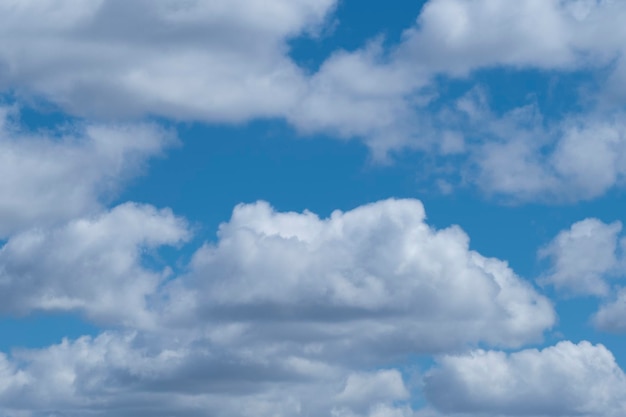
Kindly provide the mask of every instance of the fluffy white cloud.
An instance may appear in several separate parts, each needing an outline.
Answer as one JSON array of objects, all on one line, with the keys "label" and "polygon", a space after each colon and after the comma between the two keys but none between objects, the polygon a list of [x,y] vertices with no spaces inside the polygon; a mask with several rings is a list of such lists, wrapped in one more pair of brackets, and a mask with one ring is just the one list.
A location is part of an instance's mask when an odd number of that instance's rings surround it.
[{"label": "fluffy white cloud", "polygon": [[398,370],[387,368],[411,354],[448,351],[479,343],[513,347],[540,337],[556,320],[550,303],[516,275],[501,261],[484,257],[468,249],[468,238],[457,226],[437,231],[426,224],[423,206],[416,200],[387,200],[321,219],[311,213],[277,213],[266,203],[237,206],[230,221],[220,227],[218,243],[204,245],[195,255],[186,275],[163,281],[160,273],[142,266],[141,255],[146,248],[178,243],[188,235],[184,222],[166,211],[128,203],[94,217],[76,220],[49,230],[33,230],[14,235],[0,252],[2,305],[6,309],[80,310],[93,319],[144,329],[105,332],[95,338],[85,337],[36,350],[17,350],[0,361],[0,403],[6,416],[83,415],[85,410],[98,410],[95,415],[275,416],[411,416],[409,390]]},{"label": "fluffy white cloud", "polygon": [[626,10],[622,5],[611,2],[542,0],[523,0],[512,4],[505,0],[432,0],[425,4],[415,27],[406,31],[400,53],[415,64],[429,67],[433,71],[438,71],[458,75],[467,75],[470,71],[481,68],[504,65],[515,67],[530,67],[550,69],[570,69],[583,65],[591,64],[591,59],[604,50],[617,52],[617,43],[612,41],[602,45],[594,45],[587,37],[601,38],[609,33],[601,33],[595,25],[598,18],[606,25],[621,30],[619,22],[612,13],[622,15]]},{"label": "fluffy white cloud", "polygon": [[124,180],[139,173],[147,158],[159,154],[167,146],[175,142],[175,136],[157,126],[146,124],[116,125],[87,125],[61,129],[57,132],[30,132],[22,129],[17,121],[18,115],[16,108],[1,107],[0,112],[0,238],[20,230],[39,226],[46,227],[91,212],[101,210],[101,203],[112,196]]},{"label": "fluffy white cloud", "polygon": [[241,0],[137,1],[103,0],[83,2],[73,0],[51,1],[29,1],[4,1],[0,6],[0,87],[14,91],[20,96],[43,96],[75,114],[103,117],[122,117],[155,114],[173,118],[236,121],[257,117],[282,116],[295,102],[304,88],[304,77],[301,70],[287,57],[287,39],[315,30],[335,4],[335,0]]},{"label": "fluffy white cloud", "polygon": [[427,225],[422,204],[415,200],[387,200],[357,208],[345,213],[336,211],[328,219],[321,219],[312,213],[277,213],[266,203],[237,206],[229,223],[221,224],[218,244],[206,244],[193,257],[190,274],[173,284],[169,290],[172,301],[167,307],[169,316],[182,320],[193,311],[209,320],[236,320],[254,327],[259,334],[278,335],[286,341],[310,344],[311,350],[320,341],[319,354],[341,354],[349,360],[376,360],[384,351],[388,354],[435,351],[481,342],[504,346],[518,346],[528,341],[540,339],[542,332],[554,323],[554,313],[548,300],[537,293],[502,261],[485,257],[469,249],[469,238],[459,227],[436,230]]},{"label": "fluffy white cloud", "polygon": [[500,197],[516,202],[538,201],[558,203],[588,200],[601,196],[611,189],[626,185],[626,126],[623,112],[592,113],[583,115],[569,116],[557,122],[546,122],[536,106],[530,105],[514,109],[502,116],[496,116],[490,109],[482,93],[475,91],[458,100],[455,106],[456,118],[464,117],[468,122],[457,132],[464,137],[473,138],[467,146],[468,163],[463,173],[464,180],[475,184],[487,194]]},{"label": "fluffy white cloud", "polygon": [[542,350],[530,349],[508,354],[503,352],[478,350],[471,353],[458,356],[445,356],[439,359],[439,365],[426,375],[424,380],[426,397],[440,410],[447,413],[466,413],[470,415],[523,416],[622,416],[626,411],[626,376],[617,364],[611,352],[601,345],[593,345],[588,342],[573,343],[565,341]]},{"label": "fluffy white cloud", "polygon": [[[468,123],[462,108],[446,108],[440,115],[428,107],[438,95],[437,76],[470,77],[475,70],[504,67],[558,71],[600,71],[601,99],[602,109],[620,108],[624,98],[620,82],[626,75],[623,43],[616,41],[624,33],[625,5],[611,0],[520,0],[512,6],[507,0],[433,0],[427,1],[412,27],[406,29],[399,43],[388,48],[380,39],[371,40],[358,50],[333,52],[314,74],[304,71],[289,57],[288,40],[320,29],[335,6],[335,1],[240,0],[236,2],[193,0],[184,2],[99,0],[85,4],[70,0],[55,2],[4,2],[0,9],[0,73],[5,89],[20,97],[43,96],[75,114],[103,117],[131,117],[153,114],[175,119],[231,122],[262,118],[284,118],[303,133],[325,132],[341,138],[362,138],[378,160],[404,148],[446,155],[469,152],[469,159],[461,173],[461,184],[476,183],[483,191],[520,201],[540,200],[573,201],[594,198],[625,182],[626,144],[621,112],[612,118],[576,115],[546,128],[540,118],[519,124],[494,116]],[[457,181],[438,179],[449,193]],[[486,146],[470,146],[477,141]]]},{"label": "fluffy white cloud", "polygon": [[0,312],[24,314],[34,310],[47,311],[79,311],[98,321],[124,325],[149,326],[153,324],[150,319],[147,297],[153,295],[164,277],[162,272],[152,271],[142,266],[143,252],[164,245],[173,245],[184,241],[189,235],[186,224],[182,219],[176,217],[168,210],[157,210],[150,206],[127,203],[106,212],[90,217],[73,220],[64,225],[48,229],[36,228],[13,235],[0,249]]},{"label": "fluffy white cloud", "polygon": [[[564,70],[605,67],[619,57],[624,48],[618,40],[626,8],[621,2],[576,0],[518,0],[512,7],[506,0],[432,0],[426,3],[413,26],[405,31],[400,43],[387,49],[375,40],[358,50],[334,52],[314,75],[305,73],[288,55],[287,40],[319,29],[337,3],[333,0],[262,1],[254,0],[221,1],[192,0],[183,2],[98,0],[84,4],[74,0],[54,1],[5,2],[0,7],[0,72],[5,88],[24,96],[41,95],[77,114],[121,117],[154,114],[177,119],[219,121],[238,121],[261,117],[285,117],[302,131],[330,131],[344,137],[361,136],[378,154],[405,146],[421,148],[431,139],[430,116],[419,109],[434,94],[433,77],[439,74],[464,76],[476,69],[504,66]],[[617,63],[614,77],[619,79],[623,65]]]},{"label": "fluffy white cloud", "polygon": [[560,232],[547,246],[540,250],[540,256],[550,258],[552,266],[547,275],[541,279],[541,283],[554,285],[558,289],[577,294],[608,295],[609,287],[605,279],[610,275],[616,274],[621,263],[617,254],[618,244],[618,239],[622,226],[620,222],[606,224],[597,219],[589,218],[572,225],[570,229]]},{"label": "fluffy white cloud", "polygon": [[613,285],[610,279],[626,277],[626,237],[621,237],[622,223],[617,221],[609,224],[593,218],[589,218],[572,225],[569,229],[561,231],[550,243],[539,251],[539,255],[550,259],[552,267],[539,279],[540,283],[553,285],[556,289],[571,295],[593,295],[602,297],[602,304],[593,317],[593,322],[599,329],[612,332],[626,332],[626,289]]}]

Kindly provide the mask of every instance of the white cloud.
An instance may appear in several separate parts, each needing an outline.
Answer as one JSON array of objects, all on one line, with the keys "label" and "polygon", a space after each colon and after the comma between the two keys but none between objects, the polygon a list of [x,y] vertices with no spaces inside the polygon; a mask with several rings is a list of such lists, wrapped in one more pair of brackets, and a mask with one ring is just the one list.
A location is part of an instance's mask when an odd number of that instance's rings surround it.
[{"label": "white cloud", "polygon": [[157,210],[151,206],[126,203],[107,212],[90,217],[73,220],[64,225],[48,229],[35,228],[13,235],[0,250],[0,312],[24,314],[35,310],[51,312],[58,311],[78,311],[97,321],[123,325],[146,326],[152,325],[146,299],[155,293],[159,284],[163,279],[163,273],[142,267],[143,252],[164,245],[173,245],[184,241],[189,235],[186,224],[182,219],[176,217],[168,210]]},{"label": "white cloud", "polygon": [[[339,51],[330,56],[310,79],[307,93],[287,117],[297,127],[305,132],[326,131],[343,138],[361,137],[377,158],[384,159],[388,152],[409,148],[432,153],[448,154],[450,134],[455,136],[454,154],[470,151],[470,173],[461,170],[462,182],[476,184],[487,193],[501,195],[516,201],[545,200],[567,202],[594,198],[625,182],[626,144],[622,112],[612,113],[611,109],[620,108],[625,96],[619,96],[620,87],[613,85],[626,74],[620,61],[615,62],[624,52],[624,46],[614,40],[624,29],[621,23],[626,15],[624,4],[612,1],[582,1],[530,0],[511,2],[503,0],[431,0],[425,4],[414,26],[406,30],[399,44],[385,50],[380,39],[354,51]],[[439,75],[471,80],[473,71],[503,67],[568,72],[579,71],[606,71],[610,78],[598,75],[602,97],[586,98],[587,102],[602,101],[602,111],[612,115],[600,117],[592,104],[589,114],[559,115],[561,120],[548,126],[541,117],[528,118],[527,109],[516,109],[503,117],[490,113],[484,108],[448,107],[438,114],[427,106],[440,95],[434,78]],[[480,144],[485,146],[469,146],[461,138]]]},{"label": "white cloud", "polygon": [[562,2],[550,0],[546,1],[525,0],[512,3],[502,0],[435,0],[426,3],[417,21],[417,25],[405,32],[401,51],[419,65],[429,66],[434,71],[463,75],[474,69],[497,65],[528,66],[550,68],[556,68],[571,65],[576,59],[572,45],[572,30],[575,26],[575,19],[566,10]]},{"label": "white cloud", "polygon": [[277,213],[266,203],[237,206],[229,223],[221,224],[218,244],[206,244],[194,256],[189,274],[171,286],[171,298],[176,301],[167,307],[171,316],[183,320],[194,304],[196,312],[208,320],[236,320],[255,327],[257,332],[278,335],[288,341],[314,343],[323,341],[321,354],[343,355],[348,360],[375,360],[385,352],[389,354],[436,351],[481,342],[503,346],[515,346],[541,338],[542,332],[554,323],[554,313],[549,302],[513,273],[504,262],[470,251],[468,236],[458,227],[436,230],[425,224],[423,205],[414,200],[387,200],[357,208],[345,213],[336,211],[327,219],[321,219],[312,213]]},{"label": "white cloud", "polygon": [[101,209],[101,203],[112,197],[125,180],[140,173],[146,159],[162,152],[165,147],[176,141],[172,134],[156,126],[147,124],[121,125],[88,125],[61,129],[57,132],[29,132],[22,129],[16,121],[16,109],[0,107],[0,237],[5,237],[20,230],[39,226],[46,227],[89,212],[96,212]]},{"label": "white cloud", "polygon": [[540,256],[551,260],[552,265],[546,276],[541,279],[541,283],[554,285],[558,289],[574,294],[608,295],[609,287],[606,278],[617,273],[621,262],[617,253],[619,235],[622,229],[621,222],[606,224],[597,219],[589,218],[572,225],[570,229],[561,232],[545,247],[540,250]]},{"label": "white cloud", "polygon": [[471,95],[460,100],[457,110],[472,120],[465,127],[464,135],[481,138],[468,146],[469,154],[468,166],[464,174],[466,180],[475,184],[486,193],[517,202],[538,201],[556,203],[573,202],[597,198],[615,187],[622,187],[626,182],[626,128],[622,112],[593,113],[566,117],[558,122],[546,123],[536,107],[532,105],[514,109],[500,118],[492,114],[485,103]]},{"label": "white cloud", "polygon": [[227,121],[239,121],[259,117],[274,117],[284,114],[295,102],[303,90],[304,74],[287,56],[287,39],[315,30],[334,6],[335,0],[242,0],[136,1],[102,0],[89,2],[44,0],[38,1],[3,2],[0,6],[0,73],[5,89],[14,91],[20,96],[43,96],[75,114],[102,117],[124,117],[153,114],[172,118]]},{"label": "white cloud", "polygon": [[133,415],[297,416],[364,415],[372,417],[411,416],[409,390],[395,366],[410,354],[448,351],[479,343],[512,347],[539,338],[556,320],[550,303],[517,276],[501,261],[484,257],[468,249],[468,238],[457,226],[437,231],[425,223],[423,206],[416,200],[387,200],[321,219],[311,213],[277,213],[266,203],[237,206],[230,221],[221,226],[218,243],[198,249],[186,275],[162,281],[162,274],[141,265],[144,249],[182,241],[188,234],[184,222],[167,211],[128,203],[94,217],[76,220],[52,229],[27,231],[12,236],[0,253],[5,309],[78,310],[93,319],[144,330],[107,331],[95,338],[85,337],[36,350],[17,350],[0,361],[0,401],[7,416],[83,415],[85,410],[98,410],[95,415],[112,416],[132,410]]},{"label": "white cloud", "polygon": [[[329,131],[344,137],[360,136],[379,154],[406,146],[422,149],[431,139],[429,116],[421,106],[433,92],[433,77],[439,74],[464,76],[476,69],[504,66],[561,70],[604,67],[620,56],[623,45],[615,40],[622,31],[626,7],[618,1],[519,0],[512,6],[507,0],[432,0],[426,3],[413,26],[405,30],[400,43],[386,49],[377,39],[358,50],[334,52],[315,74],[306,74],[288,55],[287,40],[319,29],[335,6],[337,1],[238,0],[234,2],[198,0],[172,2],[167,0],[126,2],[106,0],[83,3],[70,0],[58,1],[5,2],[0,8],[0,35],[0,72],[6,88],[23,96],[43,96],[76,114],[123,117],[154,114],[176,119],[214,121],[241,121],[253,118],[284,117],[304,132]],[[617,65],[615,77],[620,77],[622,65]]]},{"label": "white cloud", "polygon": [[[343,138],[361,137],[374,152],[376,157],[383,158],[389,150],[407,147],[426,148],[425,141],[417,138],[418,131],[426,126],[414,109],[414,105],[422,94],[414,91],[427,83],[427,74],[421,74],[419,69],[398,65],[389,59],[378,39],[371,42],[363,49],[351,52],[345,51],[336,52],[323,63],[318,72],[309,78],[307,92],[286,117],[300,130],[307,133],[319,131],[325,131]],[[425,137],[424,132],[420,131],[420,136]],[[412,143],[411,139],[419,139]]]},{"label": "white cloud", "polygon": [[539,250],[539,256],[550,259],[552,265],[539,280],[540,283],[553,285],[556,289],[570,295],[593,295],[602,297],[602,303],[592,319],[595,326],[602,330],[612,332],[626,332],[626,289],[612,284],[612,279],[626,277],[626,237],[621,236],[622,224],[618,221],[608,224],[594,218],[589,218],[573,224],[569,229],[561,231],[549,244]]},{"label": "white cloud", "polygon": [[[334,401],[346,379],[355,383],[349,372],[338,366],[323,374],[312,373],[301,366],[304,360],[291,357],[271,357],[265,349],[248,354],[245,346],[232,345],[225,350],[202,339],[179,341],[163,335],[113,332],[106,332],[94,338],[86,337],[35,350],[15,350],[11,357],[0,356],[0,401],[3,414],[11,417],[52,415],[81,416],[87,410],[95,416],[133,415],[138,416],[200,416],[213,415],[222,417],[251,416],[329,416],[332,409],[351,412],[344,401]],[[388,400],[407,396],[399,372],[389,370],[367,376],[361,373],[357,376],[357,385],[367,379],[377,385],[385,381],[394,383],[395,390],[386,388],[387,396],[378,395],[372,401],[370,416],[405,415],[411,414],[386,414],[384,410],[394,410]],[[354,399],[360,404],[367,404],[368,398]]]},{"label": "white cloud", "polygon": [[439,364],[425,376],[425,392],[429,400],[444,413],[466,413],[470,415],[501,416],[576,416],[618,417],[626,413],[626,376],[617,364],[611,352],[601,345],[593,345],[588,342],[573,343],[565,341],[542,350],[530,349],[508,354],[503,352],[478,350],[471,353],[458,356],[445,356],[439,359]]},{"label": "white cloud", "polygon": [[[461,184],[473,183],[489,194],[502,195],[515,201],[548,201],[569,202],[594,198],[625,182],[626,144],[621,112],[611,118],[586,115],[560,115],[564,120],[546,128],[538,118],[529,126],[492,115],[478,124],[464,121],[463,109],[448,108],[439,114],[427,106],[439,95],[437,75],[470,79],[475,70],[495,68],[536,69],[560,72],[595,71],[602,94],[587,103],[602,103],[601,109],[621,108],[624,97],[619,82],[626,74],[621,56],[626,50],[620,40],[626,8],[623,3],[609,0],[520,0],[512,6],[508,0],[430,0],[423,7],[413,26],[405,30],[399,43],[390,47],[375,38],[357,50],[334,50],[315,73],[307,73],[289,57],[288,40],[314,32],[324,25],[337,2],[333,0],[315,1],[257,0],[219,1],[191,0],[186,2],[101,0],[85,4],[68,0],[11,2],[0,5],[0,71],[6,89],[21,97],[43,96],[76,115],[125,118],[153,114],[179,120],[236,122],[259,118],[283,118],[303,133],[324,132],[342,139],[361,138],[380,161],[405,148],[456,158],[451,164],[457,167],[459,154],[469,156],[469,168],[454,173]],[[443,190],[451,192],[458,181],[439,178]],[[490,131],[508,123],[507,133]],[[469,146],[468,137],[486,146]]]},{"label": "white cloud", "polygon": [[601,305],[598,311],[593,315],[593,323],[602,330],[617,333],[626,333],[626,288],[619,288],[613,296],[613,297]]}]

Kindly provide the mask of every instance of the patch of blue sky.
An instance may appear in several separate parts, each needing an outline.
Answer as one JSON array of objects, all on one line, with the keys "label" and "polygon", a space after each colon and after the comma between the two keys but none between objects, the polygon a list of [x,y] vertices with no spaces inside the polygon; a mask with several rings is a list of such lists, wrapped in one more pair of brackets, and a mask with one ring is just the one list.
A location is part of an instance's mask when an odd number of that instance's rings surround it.
[{"label": "patch of blue sky", "polygon": [[367,0],[356,2],[341,0],[338,4],[336,10],[329,18],[328,22],[318,34],[307,34],[289,40],[289,56],[300,66],[311,72],[315,72],[330,55],[338,50],[353,51],[363,47],[369,41],[375,39],[382,40],[385,47],[392,47],[400,42],[403,32],[415,24],[416,18],[426,1],[397,1],[392,4],[373,0]]},{"label": "patch of blue sky", "polygon": [[37,349],[60,343],[65,338],[72,340],[84,336],[96,336],[101,330],[98,326],[84,319],[79,315],[67,313],[34,313],[19,317],[3,315],[0,319],[0,352],[10,353],[14,349],[24,348],[29,349]]},{"label": "patch of blue sky", "polygon": [[434,77],[431,89],[437,93],[434,99],[426,108],[434,113],[450,105],[456,100],[475,91],[480,91],[494,116],[502,116],[511,111],[526,106],[533,106],[543,119],[544,123],[557,122],[566,116],[584,111],[588,105],[590,94],[598,91],[598,72],[588,70],[566,71],[559,71],[528,68],[515,68],[502,66],[477,69],[464,77],[455,77],[439,74]]}]

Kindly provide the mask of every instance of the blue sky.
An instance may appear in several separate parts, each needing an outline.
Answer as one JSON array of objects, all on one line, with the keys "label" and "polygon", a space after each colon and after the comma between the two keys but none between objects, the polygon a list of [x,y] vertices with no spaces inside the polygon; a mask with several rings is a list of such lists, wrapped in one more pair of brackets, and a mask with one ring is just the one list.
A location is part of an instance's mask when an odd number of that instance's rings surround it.
[{"label": "blue sky", "polygon": [[626,234],[622,227],[626,202],[626,65],[623,60],[625,3],[609,0],[444,0],[383,2],[342,0],[38,1],[0,2],[0,417],[85,416],[425,417],[582,416],[618,417],[626,414]]}]

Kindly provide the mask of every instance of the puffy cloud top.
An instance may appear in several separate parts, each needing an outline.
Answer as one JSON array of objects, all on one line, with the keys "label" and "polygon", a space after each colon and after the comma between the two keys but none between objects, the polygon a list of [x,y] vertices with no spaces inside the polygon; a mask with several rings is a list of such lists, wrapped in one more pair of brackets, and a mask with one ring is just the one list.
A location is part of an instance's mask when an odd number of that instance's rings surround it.
[{"label": "puffy cloud top", "polygon": [[480,350],[459,356],[444,356],[439,361],[439,366],[429,372],[425,379],[425,392],[430,401],[444,412],[513,416],[618,416],[626,413],[626,376],[616,363],[612,354],[604,346],[583,342],[577,344],[565,341],[541,350],[530,349],[508,354],[501,352]]},{"label": "puffy cloud top", "polygon": [[344,212],[336,211],[328,219],[321,219],[312,213],[276,213],[266,202],[237,206],[229,222],[220,227],[218,244],[207,244],[195,254],[192,263],[192,272],[182,280],[192,289],[197,309],[208,318],[237,317],[244,321],[273,323],[278,326],[299,322],[324,338],[340,338],[350,345],[379,345],[398,351],[432,351],[481,341],[502,346],[516,346],[541,337],[542,332],[554,323],[554,314],[550,302],[517,276],[504,262],[483,256],[469,249],[469,238],[458,226],[437,231],[426,224],[423,205],[415,200],[386,200]]}]

